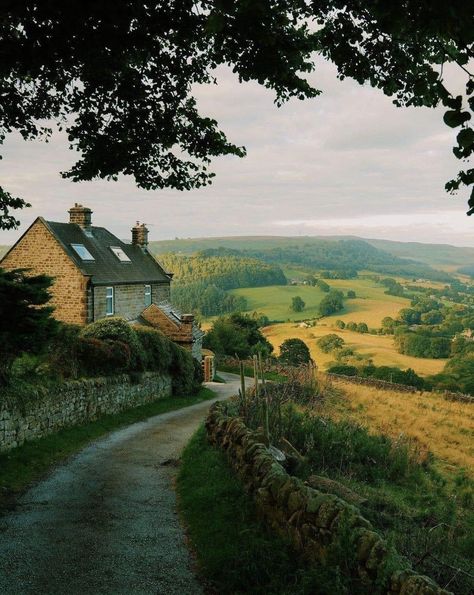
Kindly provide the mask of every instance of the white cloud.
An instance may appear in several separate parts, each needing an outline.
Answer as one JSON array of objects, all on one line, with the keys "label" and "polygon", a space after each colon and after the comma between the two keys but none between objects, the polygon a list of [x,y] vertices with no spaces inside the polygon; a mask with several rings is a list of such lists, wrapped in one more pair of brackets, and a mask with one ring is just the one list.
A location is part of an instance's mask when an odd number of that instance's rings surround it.
[{"label": "white cloud", "polygon": [[[65,136],[57,133],[49,144],[26,143],[17,135],[8,136],[3,149],[4,160],[0,162],[0,183],[7,189],[31,202],[33,207],[22,214],[22,231],[38,214],[54,220],[65,220],[68,208],[75,202],[87,203],[94,211],[94,223],[109,227],[121,237],[127,237],[131,226],[136,219],[150,223],[152,238],[261,234],[328,233],[348,233],[405,239],[474,245],[474,237],[471,231],[474,221],[465,217],[464,199],[451,199],[444,191],[444,182],[455,175],[461,165],[450,152],[455,134],[442,123],[442,110],[416,109],[397,109],[381,92],[348,80],[338,82],[332,65],[319,60],[311,80],[325,92],[316,99],[303,102],[294,99],[279,109],[275,107],[273,94],[255,83],[239,84],[229,69],[221,68],[218,72],[219,84],[197,88],[196,95],[202,112],[217,119],[231,141],[247,147],[248,156],[243,159],[228,157],[216,159],[212,166],[217,175],[213,186],[186,193],[168,190],[148,192],[136,188],[132,179],[121,178],[117,183],[103,181],[75,184],[60,178],[59,171],[67,169],[76,156],[68,150]],[[19,232],[0,232],[0,244],[13,242]]]}]

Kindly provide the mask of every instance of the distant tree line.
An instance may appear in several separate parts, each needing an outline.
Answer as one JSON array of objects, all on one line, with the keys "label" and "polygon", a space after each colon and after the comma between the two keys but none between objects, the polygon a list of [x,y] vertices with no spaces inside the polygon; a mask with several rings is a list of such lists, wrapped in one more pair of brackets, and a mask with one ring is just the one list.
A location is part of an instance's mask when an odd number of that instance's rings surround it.
[{"label": "distant tree line", "polygon": [[432,269],[430,266],[395,256],[377,248],[362,240],[330,240],[314,238],[307,242],[295,242],[291,244],[291,240],[275,247],[267,248],[252,248],[244,249],[222,248],[204,250],[199,254],[209,256],[224,255],[256,258],[267,262],[282,265],[300,266],[322,271],[321,276],[329,279],[344,278],[354,278],[359,271],[368,269],[377,273],[412,277],[420,277],[440,281],[448,281],[453,278],[446,273]]},{"label": "distant tree line", "polygon": [[193,312],[206,316],[220,315],[243,311],[249,308],[247,301],[243,296],[237,296],[228,292],[229,289],[245,287],[255,287],[271,285],[287,285],[287,279],[279,266],[263,262],[256,259],[231,255],[208,253],[204,251],[192,256],[184,256],[170,253],[160,255],[159,260],[164,269],[174,273],[174,278],[171,291],[171,302],[183,311]]},{"label": "distant tree line", "polygon": [[199,282],[186,284],[173,284],[171,290],[171,302],[183,312],[197,312],[203,316],[212,316],[244,311],[248,309],[248,303],[245,297],[235,295],[213,284],[203,281]]},{"label": "distant tree line", "polygon": [[174,284],[189,284],[203,281],[225,290],[246,287],[255,287],[273,285],[287,285],[287,280],[282,270],[279,266],[266,263],[258,259],[239,256],[219,255],[209,255],[204,251],[192,256],[183,256],[171,253],[159,255],[159,261],[166,270],[174,273]]}]

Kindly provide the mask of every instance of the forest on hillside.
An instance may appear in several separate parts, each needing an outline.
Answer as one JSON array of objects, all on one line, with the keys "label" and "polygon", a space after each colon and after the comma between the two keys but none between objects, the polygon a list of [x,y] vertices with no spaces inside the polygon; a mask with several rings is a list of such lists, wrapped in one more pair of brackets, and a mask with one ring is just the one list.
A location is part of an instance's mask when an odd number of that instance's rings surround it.
[{"label": "forest on hillside", "polygon": [[450,274],[434,269],[426,264],[405,258],[401,258],[375,247],[366,241],[358,239],[292,238],[249,238],[247,242],[242,238],[218,238],[203,240],[177,240],[173,242],[153,243],[151,249],[159,253],[161,245],[178,250],[186,251],[192,248],[200,255],[205,257],[224,256],[259,259],[271,264],[301,267],[317,270],[344,271],[350,277],[355,272],[368,269],[381,274],[402,276],[412,278],[424,278],[436,281],[447,282],[451,280]]},{"label": "forest on hillside", "polygon": [[257,259],[232,255],[208,255],[201,253],[191,256],[186,256],[168,253],[159,256],[160,264],[168,271],[174,273],[171,297],[173,303],[182,310],[188,312],[196,312],[204,316],[210,316],[242,311],[247,308],[246,298],[228,293],[229,289],[275,285],[287,285],[287,280],[281,268],[274,264],[269,264]]}]

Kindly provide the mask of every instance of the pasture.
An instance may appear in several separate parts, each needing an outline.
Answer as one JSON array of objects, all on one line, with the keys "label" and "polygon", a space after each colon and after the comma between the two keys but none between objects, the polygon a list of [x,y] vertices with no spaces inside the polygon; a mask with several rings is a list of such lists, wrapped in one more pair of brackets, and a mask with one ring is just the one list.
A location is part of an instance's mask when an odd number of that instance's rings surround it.
[{"label": "pasture", "polygon": [[[270,320],[290,321],[314,318],[319,316],[318,308],[320,302],[326,294],[316,287],[303,285],[289,286],[269,286],[263,287],[234,289],[231,293],[245,297],[248,302],[248,312],[258,311],[268,316]],[[409,306],[409,299],[384,294],[385,288],[366,278],[360,279],[338,280],[326,280],[332,289],[337,289],[346,294],[348,290],[355,290],[357,298],[353,299],[345,299],[344,304],[344,310],[325,319],[330,322],[339,318],[345,321],[366,322],[369,327],[379,327],[383,318],[387,316],[396,317],[400,309]],[[298,295],[307,303],[305,309],[301,312],[296,313],[290,310],[291,298]]]},{"label": "pasture", "polygon": [[333,353],[325,353],[320,350],[316,343],[320,337],[330,333],[335,333],[344,339],[347,347],[351,347],[361,354],[371,358],[375,365],[397,366],[403,369],[412,368],[419,374],[423,376],[439,373],[444,367],[446,360],[440,359],[433,359],[417,358],[398,353],[393,344],[393,335],[378,335],[362,334],[350,331],[337,329],[334,325],[335,317],[322,318],[315,327],[303,328],[294,323],[288,323],[271,325],[263,329],[265,335],[275,348],[277,355],[279,347],[284,340],[290,338],[300,338],[306,343],[316,364],[322,369],[326,369],[330,363],[334,361],[335,357]]},{"label": "pasture", "polygon": [[368,428],[373,433],[386,434],[397,440],[404,435],[409,438],[421,457],[425,457],[429,451],[433,453],[443,470],[449,473],[457,473],[461,468],[474,479],[474,406],[469,403],[445,400],[440,394],[426,392],[413,394],[375,388],[337,380],[334,385],[342,389],[342,395],[338,395],[324,401],[322,406],[326,414],[335,419],[349,419]]}]

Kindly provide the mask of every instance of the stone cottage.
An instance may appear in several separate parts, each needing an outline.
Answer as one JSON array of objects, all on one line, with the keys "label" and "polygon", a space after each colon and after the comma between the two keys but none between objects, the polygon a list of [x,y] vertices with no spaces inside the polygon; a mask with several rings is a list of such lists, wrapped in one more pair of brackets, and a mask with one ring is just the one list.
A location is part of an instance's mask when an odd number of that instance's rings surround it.
[{"label": "stone cottage", "polygon": [[55,308],[54,315],[58,320],[68,323],[83,325],[108,316],[121,316],[132,324],[137,323],[149,325],[158,329],[172,340],[191,351],[198,360],[202,359],[202,332],[195,323],[193,315],[180,313],[169,304],[172,274],[165,271],[148,250],[148,228],[139,222],[131,229],[131,242],[123,242],[105,228],[92,226],[92,209],[76,204],[69,211],[69,223],[48,221],[39,216],[0,261],[0,267],[9,270],[20,268],[28,269],[33,274],[45,274],[54,278],[51,303]]}]

